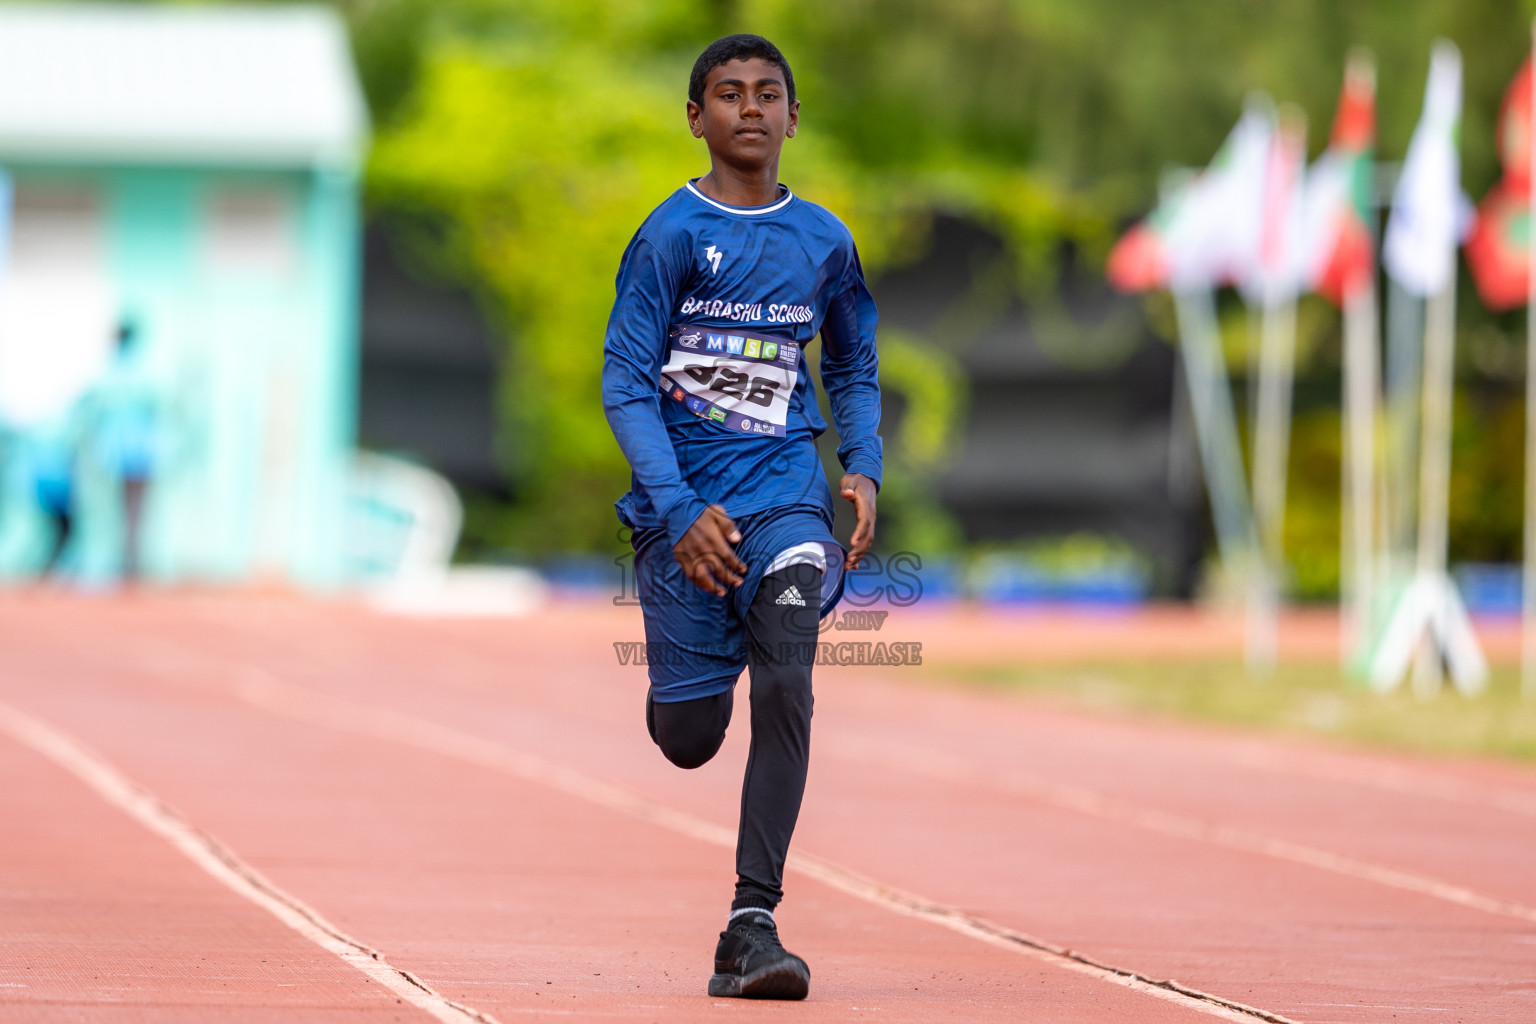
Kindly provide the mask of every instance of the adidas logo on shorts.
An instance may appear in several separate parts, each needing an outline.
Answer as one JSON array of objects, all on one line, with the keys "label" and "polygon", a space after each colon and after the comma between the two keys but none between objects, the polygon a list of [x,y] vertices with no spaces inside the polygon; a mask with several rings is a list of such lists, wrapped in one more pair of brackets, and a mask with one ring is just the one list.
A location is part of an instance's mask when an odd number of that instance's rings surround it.
[{"label": "adidas logo on shorts", "polygon": [[792,585],[779,595],[775,603],[779,605],[795,605],[804,607],[806,604],[796,585]]}]

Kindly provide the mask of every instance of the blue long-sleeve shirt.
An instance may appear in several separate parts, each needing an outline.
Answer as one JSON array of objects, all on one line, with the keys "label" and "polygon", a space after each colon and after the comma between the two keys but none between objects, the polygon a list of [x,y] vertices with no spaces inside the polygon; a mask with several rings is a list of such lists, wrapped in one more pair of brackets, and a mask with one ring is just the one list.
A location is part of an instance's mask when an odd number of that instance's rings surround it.
[{"label": "blue long-sleeve shirt", "polygon": [[818,505],[831,512],[831,495],[813,440],[825,430],[803,350],[819,333],[822,339],[821,373],[840,440],[837,456],[845,469],[881,482],[880,402],[875,334],[877,316],[849,231],[833,214],[784,190],[778,202],[748,209],[717,203],[689,182],[652,212],[626,248],[617,277],[617,295],[605,338],[602,390],[607,419],[632,468],[632,489],[615,504],[621,520],[633,528],[661,527],[675,544],[710,503],[720,503],[732,517],[792,505]]}]

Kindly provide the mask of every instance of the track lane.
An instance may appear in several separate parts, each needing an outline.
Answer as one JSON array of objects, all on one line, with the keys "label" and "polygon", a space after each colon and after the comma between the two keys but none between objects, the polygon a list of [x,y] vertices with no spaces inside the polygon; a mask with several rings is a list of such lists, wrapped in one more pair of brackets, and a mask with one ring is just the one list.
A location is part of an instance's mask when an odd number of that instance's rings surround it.
[{"label": "track lane", "polygon": [[0,1020],[35,1022],[144,1020],[237,1022],[269,1020],[275,1011],[300,1024],[431,1021],[425,1015],[235,895],[85,787],[80,780],[4,731],[0,731],[0,819],[6,823],[0,860]]},{"label": "track lane", "polygon": [[[1359,919],[1321,936],[1314,946],[1308,931],[1336,907],[1349,907],[1356,894],[1347,885],[1343,891],[1351,895],[1340,904],[1329,883],[1314,883],[1304,872],[1289,885],[1304,892],[1315,884],[1320,885],[1319,899],[1301,900],[1266,891],[1246,878],[1246,865],[1225,881],[1237,899],[1196,890],[1179,900],[1166,895],[1180,887],[1154,873],[1127,888],[1116,905],[1133,916],[1153,918],[1157,926],[1149,936],[1138,936],[1139,945],[1118,945],[1119,934],[1127,929],[1120,910],[1097,931],[1079,928],[1083,909],[1069,903],[1059,915],[1060,928],[1042,926],[1032,912],[1023,915],[1028,930],[1100,951],[1113,950],[1117,961],[1143,964],[1187,980],[1192,977],[1205,988],[1232,991],[1230,986],[1245,984],[1249,976],[1273,973],[1273,964],[1286,961],[1295,972],[1265,992],[1283,996],[1298,976],[1324,978],[1341,989],[1328,999],[1309,995],[1299,1004],[1324,1015],[1323,1019],[1370,1019],[1379,1011],[1397,1006],[1403,981],[1423,987],[1431,1017],[1446,1012],[1446,1006],[1504,1005],[1507,1019],[1524,1020],[1530,994],[1518,980],[1528,959],[1527,934],[1502,934],[1498,925],[1457,920],[1452,912],[1449,922],[1438,919],[1443,915],[1430,909],[1428,922],[1412,902],[1383,912],[1376,897],[1360,896]],[[1251,807],[1265,810],[1318,803],[1325,809],[1319,816],[1333,841],[1368,840],[1366,854],[1385,854],[1387,866],[1401,865],[1403,853],[1411,858],[1426,846],[1443,842],[1458,859],[1449,875],[1453,882],[1465,877],[1487,882],[1489,875],[1478,858],[1490,849],[1507,864],[1524,863],[1518,823],[1512,824],[1498,809],[1472,804],[1474,815],[1484,815],[1476,825],[1497,840],[1494,843],[1469,842],[1466,827],[1445,829],[1444,812],[1462,813],[1461,801],[1430,801],[1430,812],[1420,820],[1424,802],[1417,793],[1403,793],[1401,787],[1383,792],[1383,786],[1341,785],[1336,773],[1276,770],[1283,762],[1252,757],[1252,741],[1242,740],[1235,759],[1232,736],[1204,736],[1205,731],[1151,726],[1140,760],[1130,766],[1129,780],[1148,780],[1164,799],[1196,794],[1196,812],[1210,810],[1202,798],[1215,785],[1230,784],[1237,790],[1239,799],[1217,804],[1209,819],[1221,823],[1223,814]],[[883,707],[900,707],[892,713],[909,731],[925,731],[952,718],[961,724],[954,729],[968,752],[974,752],[978,734],[1009,733],[1016,748],[1020,737],[1040,743],[1047,753],[1083,744],[1087,752],[1076,755],[1078,761],[1104,757],[1113,744],[1134,746],[1141,733],[1134,723],[1085,721],[1081,717],[1031,711],[1022,715],[1008,702],[975,699],[982,712],[956,712],[954,695],[889,685],[888,679],[865,684],[858,677],[869,672],[831,675],[840,682],[835,688],[821,685],[818,705],[818,765],[813,780],[826,777],[827,749],[835,749],[840,724],[827,721],[828,694],[847,695],[864,687],[869,699],[849,704],[846,724],[856,719],[861,728]],[[990,889],[980,894],[949,891],[942,884],[951,872],[941,860],[926,873],[897,874],[912,859],[904,854],[892,863],[851,859],[880,876],[1010,919]],[[906,800],[892,800],[888,785],[837,806],[831,817],[866,821],[849,840],[879,835],[879,829],[867,827],[868,818],[858,819],[858,811],[882,808],[888,816],[901,814]],[[567,662],[553,711],[562,712],[574,703],[612,703],[606,682],[583,688],[584,676]],[[1031,869],[1050,890],[1052,878],[1062,874],[1058,863],[1098,857],[1099,851],[1115,844],[1098,839]],[[920,849],[935,819],[921,821],[904,842],[888,843],[883,836],[873,845],[904,850]],[[994,841],[1009,849],[1007,836],[992,840],[970,834],[975,831],[969,820],[954,823],[948,834],[986,847]],[[1378,825],[1368,819],[1385,807],[1385,819],[1408,818],[1390,842],[1380,842]],[[1186,855],[1180,844],[1154,844],[1149,848],[1163,851],[1150,859],[1165,865],[1180,865]],[[1182,959],[1165,956],[1190,936],[1223,935],[1221,941],[1211,942],[1197,937],[1191,944],[1193,956]],[[941,805],[974,798],[963,792],[937,787],[931,799]],[[1306,928],[1297,933],[1275,925],[1288,914],[1310,915]],[[1397,758],[1334,758],[1388,770],[1398,766]],[[1517,794],[1524,778],[1518,772],[1492,771],[1502,784]],[[1173,760],[1182,763],[1182,777],[1157,770],[1174,752],[1194,748]],[[715,799],[729,799],[735,782],[732,772],[721,776]],[[1304,760],[1313,753],[1294,744],[1267,744]],[[1373,960],[1410,965],[1376,976]],[[1132,879],[1150,869],[1136,856],[1126,866]],[[1260,824],[1275,824],[1283,836],[1288,822],[1286,813],[1260,820]],[[1255,927],[1230,933],[1231,918],[1256,921]],[[1411,769],[1422,778],[1444,778],[1421,763]],[[455,624],[432,624],[432,632],[461,633]],[[892,750],[901,750],[913,737],[890,736]],[[1001,878],[1025,862],[995,864]],[[807,828],[819,817],[817,801],[808,804]],[[901,707],[903,696],[920,695],[917,707]],[[565,652],[541,623],[549,647]],[[553,713],[536,731],[547,735],[555,718]],[[484,682],[465,685],[483,693],[495,688]],[[519,700],[539,700],[530,688],[519,692]],[[1376,940],[1378,932],[1402,938],[1384,944]],[[1527,872],[1504,872],[1524,886]],[[1440,951],[1414,969],[1415,957],[1425,959],[1425,950]],[[1070,834],[1077,824],[1065,819],[1058,829]],[[458,666],[464,675],[473,675],[473,665],[467,662]],[[1448,930],[1458,937],[1447,948],[1443,933]],[[1265,791],[1266,785],[1286,798],[1280,802]],[[900,771],[891,764],[881,765],[881,774]],[[802,830],[801,842],[809,848],[811,833]],[[1335,970],[1341,950],[1346,970]],[[1305,781],[1302,793],[1294,792],[1298,778]],[[883,848],[869,851],[872,858],[882,856]],[[1491,957],[1480,945],[1494,944]],[[1062,728],[1076,718],[1077,730]],[[1443,987],[1446,999],[1431,998]],[[1327,813],[1337,805],[1346,815]],[[1363,819],[1370,827],[1352,828]],[[1287,948],[1303,947],[1299,954]]]},{"label": "track lane", "polygon": [[[1465,764],[1434,765],[1315,749],[1299,743],[1244,739],[1214,730],[1096,719],[951,690],[889,685],[907,678],[865,670],[834,670],[824,676],[819,756],[867,758],[870,750],[885,746],[884,768],[931,772],[937,762],[949,778],[970,774],[975,784],[1017,793],[1051,788],[1084,791],[1111,802],[1219,830],[1235,830],[1379,868],[1382,875],[1400,872],[1527,909],[1536,903],[1536,877],[1528,870],[1525,851],[1536,844],[1536,813],[1524,814],[1527,791],[1536,810],[1536,787],[1525,791],[1509,783],[1529,784],[1530,773],[1501,771],[1498,778],[1464,782],[1439,769],[1467,769]],[[497,722],[503,733],[526,745],[557,734],[569,745],[585,730],[604,725],[647,775],[663,786],[679,777],[634,734],[630,692],[615,692],[625,675],[583,665],[558,642],[544,645],[558,657],[528,665],[531,644],[526,636],[477,661],[456,643],[445,644],[459,661],[414,705],[431,714],[435,702],[483,696],[485,713],[494,715],[505,698],[517,701],[517,718]],[[497,692],[497,666],[511,660],[514,656],[544,686]],[[407,652],[380,659],[381,679],[399,675],[401,698],[421,670]],[[309,665],[282,666],[287,678],[327,686],[346,685]],[[717,778],[723,798],[736,780],[726,772]],[[826,721],[828,700],[834,697],[839,721]],[[1495,802],[1474,799],[1492,789]]]},{"label": "track lane", "polygon": [[[1248,775],[1292,780],[1296,773],[1233,763],[1231,736],[1064,716],[1006,702],[974,700],[984,714],[947,695],[847,673],[828,673],[819,687],[817,752],[806,829],[823,817],[846,820],[852,835],[802,833],[797,846],[830,850],[868,873],[897,882],[907,870],[912,887],[1056,939],[1084,939],[1084,948],[1122,953],[1153,970],[1158,955],[1187,946],[1188,959],[1168,958],[1169,973],[1191,982],[1186,965],[1227,983],[1270,972],[1275,993],[1321,978],[1306,994],[1307,1019],[1377,1019],[1405,984],[1419,986],[1429,1019],[1472,1003],[1488,1011],[1512,999],[1517,1020],[1530,993],[1507,985],[1509,962],[1473,955],[1490,934],[1486,923],[1464,922],[1388,898],[1384,906],[1346,886],[1341,897],[1305,878],[1277,885],[1274,872],[1216,857],[1208,870],[1203,856],[1153,842],[1122,862],[1127,877],[1065,888],[1057,904],[1050,901],[1059,879],[1097,882],[1121,861],[1101,858],[1125,838],[1026,806],[1024,837],[986,829],[987,820],[1020,817],[1018,794],[973,795],[974,786],[941,779],[903,780],[917,797],[891,792],[899,767],[861,765],[835,755],[839,736],[886,738],[898,750],[919,726],[925,742],[948,736],[984,770],[1015,764],[1019,752],[991,748],[1012,736],[1014,747],[1043,753],[1084,748],[1090,764],[1116,743],[1137,747],[1143,761],[1130,761],[1131,781],[1193,803],[1184,809],[1225,821],[1244,806],[1220,792],[1222,784],[1240,790]],[[139,668],[154,676],[202,672],[213,662],[274,665],[316,687],[383,703],[535,750],[551,750],[664,799],[712,813],[734,800],[738,765],[686,775],[664,765],[635,728],[634,680],[576,651],[593,648],[593,623],[562,633],[559,621],[497,627],[460,623],[402,623],[328,611],[323,626],[280,606],[267,621],[241,622],[216,603],[198,612],[209,629],[139,650]],[[938,828],[968,856],[1000,843],[1010,851],[1042,846],[1040,863],[1021,857],[966,862],[981,884],[978,891],[945,890],[955,862],[924,857]],[[1215,895],[1197,893],[1166,899],[1160,862],[1217,883]],[[1421,824],[1375,787],[1371,806],[1413,838],[1435,823],[1434,813]],[[1291,793],[1289,801],[1301,807],[1334,791],[1357,792],[1341,804],[1360,803],[1359,788],[1313,773],[1308,784],[1320,792]],[[1406,978],[1369,985],[1373,959],[1412,966],[1413,951],[1435,953]],[[1020,905],[1009,872],[1032,875],[1036,890]],[[1328,935],[1328,914],[1346,912],[1358,928]],[[1520,773],[1493,772],[1511,792],[1520,792]],[[1460,776],[1409,762],[1410,770],[1437,779]],[[1250,803],[1263,810],[1276,800],[1261,784]],[[1342,955],[1343,972],[1314,971],[1314,959],[1329,964]],[[1228,930],[1234,919],[1255,921],[1247,936]],[[1345,820],[1330,822],[1335,839],[1351,835]],[[1373,943],[1372,928],[1405,939]],[[155,630],[136,628],[129,634],[154,642]],[[1220,785],[1189,785],[1205,771]],[[1497,817],[1490,827],[1497,838],[1506,825]],[[1116,908],[1096,917],[1096,906]]]},{"label": "track lane", "polygon": [[[69,684],[18,695],[14,672],[5,673],[7,699],[27,699],[30,712],[54,715],[228,843],[258,869],[450,996],[500,1016],[686,1020],[720,1011],[701,994],[730,854],[553,791],[437,756],[283,717],[253,715],[251,707],[181,684],[74,674]],[[840,893],[805,884],[805,898],[785,920],[786,934],[813,960],[818,998],[795,1011],[798,1020],[841,1020],[869,1013],[887,1020],[985,1020],[1028,1013],[1035,1020],[1115,1019],[1161,1021],[1208,1019],[1185,1008],[1079,976],[870,906]],[[783,1007],[727,1004],[733,1013],[775,1014]]]}]

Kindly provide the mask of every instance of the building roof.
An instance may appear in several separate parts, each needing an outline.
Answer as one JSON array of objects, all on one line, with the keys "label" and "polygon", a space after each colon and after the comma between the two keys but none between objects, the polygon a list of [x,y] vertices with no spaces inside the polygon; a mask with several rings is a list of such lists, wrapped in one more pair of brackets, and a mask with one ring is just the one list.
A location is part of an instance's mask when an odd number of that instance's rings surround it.
[{"label": "building roof", "polygon": [[306,6],[247,7],[0,3],[0,158],[145,163],[205,163],[276,166],[352,166],[358,161],[368,129],[366,107],[355,75],[344,25],[332,9]]}]

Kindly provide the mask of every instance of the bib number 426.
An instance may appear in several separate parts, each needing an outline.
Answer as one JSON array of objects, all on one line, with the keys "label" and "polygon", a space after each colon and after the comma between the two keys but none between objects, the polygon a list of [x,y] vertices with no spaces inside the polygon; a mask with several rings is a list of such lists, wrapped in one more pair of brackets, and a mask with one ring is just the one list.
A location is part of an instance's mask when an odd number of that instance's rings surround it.
[{"label": "bib number 426", "polygon": [[765,408],[771,407],[775,391],[781,387],[781,382],[767,378],[752,376],[728,366],[712,366],[693,364],[684,367],[685,372],[696,382],[718,393],[743,399]]}]

